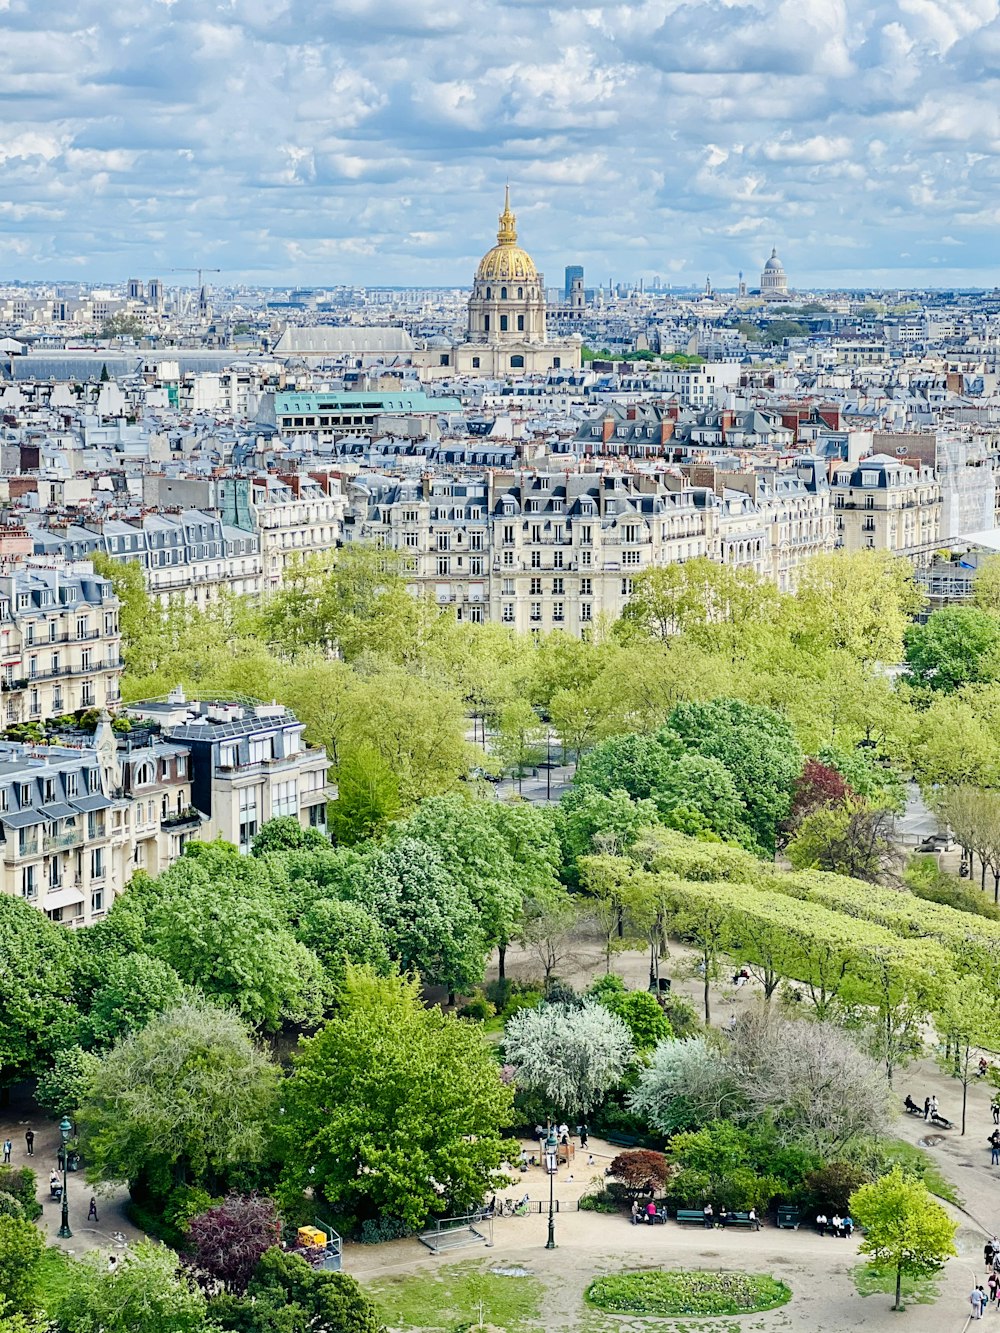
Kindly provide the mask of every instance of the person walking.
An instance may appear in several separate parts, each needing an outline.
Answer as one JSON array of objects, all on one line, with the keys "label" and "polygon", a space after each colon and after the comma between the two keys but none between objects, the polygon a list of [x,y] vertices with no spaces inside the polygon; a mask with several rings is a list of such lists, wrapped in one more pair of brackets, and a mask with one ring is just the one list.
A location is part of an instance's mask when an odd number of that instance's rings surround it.
[{"label": "person walking", "polygon": [[93,1195],[90,1199],[88,1217],[87,1221],[99,1222],[96,1199]]},{"label": "person walking", "polygon": [[3,1143],[3,1164],[10,1164],[12,1151],[12,1141],[8,1136]]},{"label": "person walking", "polygon": [[983,1316],[983,1292],[981,1286],[976,1286],[970,1294],[969,1298],[969,1302],[972,1308],[972,1319],[981,1320]]},{"label": "person walking", "polygon": [[991,1109],[994,1125],[1000,1126],[1000,1095],[996,1095],[991,1102]]},{"label": "person walking", "polygon": [[929,1096],[926,1096],[924,1106],[924,1117],[926,1122],[928,1120],[930,1113],[931,1100]]},{"label": "person walking", "polygon": [[996,1238],[989,1238],[984,1245],[984,1261],[987,1268],[992,1267],[995,1258],[997,1254],[997,1243]]},{"label": "person walking", "polygon": [[26,1132],[25,1137],[27,1149],[27,1155],[32,1158],[33,1155],[33,1148],[35,1136],[33,1130],[29,1128]]},{"label": "person walking", "polygon": [[998,1291],[1000,1291],[1000,1277],[995,1271],[991,1271],[988,1280],[987,1284],[990,1301],[998,1301]]},{"label": "person walking", "polygon": [[1000,1165],[1000,1129],[996,1129],[989,1137],[988,1141],[991,1151],[991,1165]]}]

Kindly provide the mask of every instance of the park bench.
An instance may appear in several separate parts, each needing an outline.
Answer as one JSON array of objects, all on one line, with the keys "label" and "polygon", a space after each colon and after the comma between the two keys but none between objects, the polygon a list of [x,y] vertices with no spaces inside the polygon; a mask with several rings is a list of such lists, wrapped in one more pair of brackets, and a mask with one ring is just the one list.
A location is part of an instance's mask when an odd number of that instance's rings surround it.
[{"label": "park bench", "polygon": [[632,1219],[634,1224],[639,1225],[643,1224],[650,1225],[664,1225],[667,1220],[667,1213],[665,1209],[658,1209],[653,1215],[643,1210]]},{"label": "park bench", "polygon": [[744,1227],[755,1230],[760,1230],[760,1220],[757,1218],[751,1219],[748,1213],[744,1212],[728,1213],[723,1224],[724,1228],[728,1228],[732,1226],[740,1227]]},{"label": "park bench", "polygon": [[678,1209],[676,1215],[676,1221],[680,1224],[696,1224],[704,1226],[705,1218],[701,1209]]},{"label": "park bench", "polygon": [[777,1227],[780,1229],[798,1229],[800,1222],[800,1214],[798,1208],[785,1205],[777,1208]]}]

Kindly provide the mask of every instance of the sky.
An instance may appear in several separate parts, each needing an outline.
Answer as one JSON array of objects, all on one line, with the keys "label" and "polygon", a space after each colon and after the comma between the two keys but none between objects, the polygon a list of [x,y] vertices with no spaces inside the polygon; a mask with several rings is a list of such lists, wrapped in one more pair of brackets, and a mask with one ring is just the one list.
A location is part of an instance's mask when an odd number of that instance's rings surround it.
[{"label": "sky", "polygon": [[564,264],[583,263],[588,285],[660,275],[673,283],[734,286],[741,268],[752,286],[775,245],[796,288],[994,285],[1000,280],[1000,0],[630,0],[592,7],[515,0],[0,0],[0,278],[120,281],[129,276],[191,282],[168,269],[199,264],[224,270],[214,281],[327,286],[342,284],[465,285],[493,237],[507,179],[523,243],[552,285],[561,285]]}]

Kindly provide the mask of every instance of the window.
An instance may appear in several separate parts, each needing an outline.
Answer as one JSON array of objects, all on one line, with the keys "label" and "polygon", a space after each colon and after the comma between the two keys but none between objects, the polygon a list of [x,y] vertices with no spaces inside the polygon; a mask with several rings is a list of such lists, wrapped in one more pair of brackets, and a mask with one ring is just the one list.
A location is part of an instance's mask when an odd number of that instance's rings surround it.
[{"label": "window", "polygon": [[38,660],[36,655],[31,655],[29,658],[29,670],[28,672],[29,678],[33,679],[38,676]]},{"label": "window", "polygon": [[83,681],[81,689],[81,704],[85,707],[94,706],[95,700],[93,682],[89,681]]},{"label": "window", "polygon": [[553,551],[553,568],[558,569],[562,569],[564,566],[564,553],[560,550]]},{"label": "window", "polygon": [[538,577],[533,577],[530,581],[530,586],[529,591],[530,595],[537,596],[541,595],[542,591],[542,580]]},{"label": "window", "polygon": [[254,837],[258,829],[258,792],[256,788],[250,787],[241,790],[239,794],[239,843],[241,851],[249,852]]},{"label": "window", "polygon": [[419,533],[404,533],[404,547],[411,549],[417,549],[419,545]]},{"label": "window", "polygon": [[31,786],[28,784],[20,784],[19,789],[19,803],[22,809],[30,807],[31,801]]},{"label": "window", "polygon": [[580,610],[580,620],[583,622],[590,622],[592,618],[591,609],[591,604],[589,603],[581,603]]},{"label": "window", "polygon": [[630,578],[623,578],[621,581],[621,596],[630,596],[633,591],[633,580]]},{"label": "window", "polygon": [[470,573],[473,575],[482,575],[484,571],[483,566],[483,557],[480,555],[474,555],[470,557]]},{"label": "window", "polygon": [[294,778],[288,781],[276,783],[273,790],[272,811],[273,817],[288,816],[298,816],[298,807],[297,782]]},{"label": "window", "polygon": [[58,888],[61,883],[61,879],[59,859],[58,855],[53,855],[49,861],[49,872],[48,879],[49,887],[53,889]]},{"label": "window", "polygon": [[622,564],[628,566],[638,566],[641,562],[641,552],[638,550],[627,550],[622,553]]},{"label": "window", "polygon": [[77,638],[85,638],[88,632],[88,621],[86,617],[81,616],[76,619],[76,634]]},{"label": "window", "polygon": [[99,769],[93,768],[87,771],[87,787],[90,794],[100,793],[101,789],[101,778]]},{"label": "window", "polygon": [[221,768],[235,768],[237,764],[238,747],[235,743],[223,744],[220,748],[219,763]]},{"label": "window", "polygon": [[106,870],[104,849],[99,847],[91,850],[90,863],[90,876],[92,880],[103,878]]},{"label": "window", "polygon": [[474,531],[469,535],[470,545],[471,551],[483,551],[483,533],[480,531]]},{"label": "window", "polygon": [[503,535],[502,539],[505,544],[513,544],[515,540],[515,530],[513,525],[505,525],[503,528]]},{"label": "window", "polygon": [[553,621],[558,622],[562,622],[564,619],[564,602],[555,602],[553,605]]},{"label": "window", "polygon": [[541,622],[541,602],[530,602],[530,615],[529,617],[532,622]]},{"label": "window", "polygon": [[183,778],[187,776],[187,755],[178,755],[176,758],[176,777]]},{"label": "window", "polygon": [[640,541],[642,537],[642,530],[640,526],[635,524],[627,524],[624,528],[624,541],[627,543],[632,543]]},{"label": "window", "polygon": [[52,704],[54,713],[60,714],[62,710],[62,688],[58,685],[53,688]]},{"label": "window", "polygon": [[501,619],[505,623],[513,623],[515,619],[515,609],[513,603],[504,603],[502,607]]},{"label": "window", "polygon": [[249,760],[251,764],[266,762],[273,758],[273,736],[269,736],[251,738],[249,745]]},{"label": "window", "polygon": [[446,551],[450,549],[450,534],[446,532],[436,534],[436,549],[440,551]]},{"label": "window", "polygon": [[588,577],[582,577],[580,583],[580,592],[582,596],[592,596],[592,580]]},{"label": "window", "polygon": [[92,667],[92,650],[88,648],[82,650],[81,657],[81,669],[88,672]]},{"label": "window", "polygon": [[135,773],[135,786],[147,786],[152,784],[155,780],[155,768],[153,764],[149,762],[143,762],[137,766]]},{"label": "window", "polygon": [[472,356],[472,368],[477,370],[480,366],[480,358],[477,356]]},{"label": "window", "polygon": [[91,895],[91,913],[95,914],[103,911],[104,893],[101,889],[94,891]]},{"label": "window", "polygon": [[504,300],[508,300],[508,294],[507,287],[503,286],[500,293],[500,299]]},{"label": "window", "polygon": [[65,788],[67,797],[76,797],[78,788],[78,779],[76,773],[69,773],[65,775]]},{"label": "window", "polygon": [[531,551],[530,564],[532,569],[540,569],[542,566],[541,555],[541,551]]},{"label": "window", "polygon": [[591,525],[583,525],[580,529],[580,539],[581,544],[589,545],[592,541],[592,529]]},{"label": "window", "polygon": [[511,356],[510,363],[512,369],[524,369],[524,356],[519,354]]},{"label": "window", "polygon": [[43,801],[47,804],[52,803],[55,799],[55,783],[54,779],[50,777],[46,777],[43,782]]},{"label": "window", "polygon": [[488,314],[484,316],[484,331],[489,332],[490,330],[490,317]]},{"label": "window", "polygon": [[517,315],[517,330],[522,333],[525,329],[525,319],[523,315]]},{"label": "window", "polygon": [[502,562],[504,567],[513,567],[515,562],[514,559],[514,554],[513,550],[508,549],[503,551],[503,555]]},{"label": "window", "polygon": [[530,539],[532,543],[539,543],[542,539],[542,528],[541,524],[533,523],[531,526],[531,534]]},{"label": "window", "polygon": [[446,556],[438,556],[436,562],[436,571],[438,575],[450,575],[450,557]]},{"label": "window", "polygon": [[37,688],[32,688],[29,697],[29,713],[32,715],[38,715],[40,712],[39,694]]}]

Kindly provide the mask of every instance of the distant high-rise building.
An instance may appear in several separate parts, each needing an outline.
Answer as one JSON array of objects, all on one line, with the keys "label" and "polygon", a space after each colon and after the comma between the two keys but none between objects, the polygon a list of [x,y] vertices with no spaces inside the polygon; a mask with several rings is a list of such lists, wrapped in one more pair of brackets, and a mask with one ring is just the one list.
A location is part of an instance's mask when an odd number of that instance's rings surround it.
[{"label": "distant high-rise building", "polygon": [[129,278],[127,285],[127,298],[131,301],[142,301],[144,298],[144,286],[141,280],[137,278]]},{"label": "distant high-rise building", "polygon": [[571,294],[574,279],[579,279],[582,288],[584,275],[584,268],[580,265],[570,265],[565,267],[564,298],[568,300]]},{"label": "distant high-rise building", "polygon": [[154,309],[158,310],[162,308],[163,300],[163,288],[162,279],[154,278],[149,280],[148,289],[148,302]]}]

